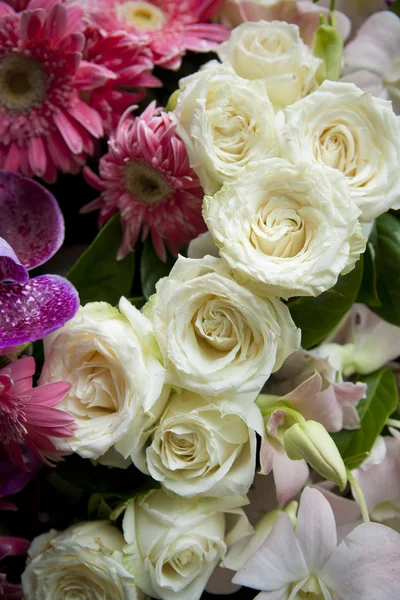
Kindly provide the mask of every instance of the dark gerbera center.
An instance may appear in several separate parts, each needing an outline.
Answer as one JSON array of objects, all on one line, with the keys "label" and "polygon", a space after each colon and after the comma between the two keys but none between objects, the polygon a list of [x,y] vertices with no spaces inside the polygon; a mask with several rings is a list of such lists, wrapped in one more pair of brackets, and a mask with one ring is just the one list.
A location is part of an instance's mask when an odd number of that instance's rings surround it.
[{"label": "dark gerbera center", "polygon": [[163,12],[160,9],[149,2],[138,0],[129,0],[124,2],[117,7],[117,14],[120,19],[140,30],[157,30],[161,28],[165,21]]},{"label": "dark gerbera center", "polygon": [[125,186],[128,192],[138,200],[150,205],[157,204],[164,200],[170,195],[172,188],[163,176],[163,175],[145,163],[134,161],[125,166]]},{"label": "dark gerbera center", "polygon": [[38,62],[31,57],[12,52],[0,58],[0,105],[13,112],[20,113],[30,110],[35,105],[40,105],[45,96],[48,85],[47,76]]}]

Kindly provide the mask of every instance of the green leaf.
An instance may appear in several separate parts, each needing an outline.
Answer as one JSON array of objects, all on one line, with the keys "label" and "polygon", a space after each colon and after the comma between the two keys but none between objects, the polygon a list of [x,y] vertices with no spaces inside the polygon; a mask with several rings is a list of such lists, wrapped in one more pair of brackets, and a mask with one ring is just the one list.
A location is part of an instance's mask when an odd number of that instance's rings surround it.
[{"label": "green leaf", "polygon": [[377,290],[377,274],[374,254],[375,252],[372,244],[368,243],[366,250],[363,256],[364,258],[364,268],[362,281],[358,295],[357,302],[365,304],[371,307],[376,307],[382,305]]},{"label": "green leaf", "polygon": [[396,14],[396,15],[400,16],[400,0],[395,0],[395,2],[391,5],[390,10]]},{"label": "green leaf", "polygon": [[376,288],[381,304],[379,307],[369,303],[370,308],[383,319],[395,325],[400,326],[400,222],[394,215],[387,213],[380,216],[375,222],[375,232],[371,239],[375,250],[376,278]]},{"label": "green leaf", "polygon": [[113,305],[117,304],[121,296],[130,296],[134,276],[135,266],[134,256],[130,254],[121,261],[116,260],[121,238],[121,226],[118,212],[102,228],[95,239],[70,270],[67,277],[77,289],[80,297],[81,305],[93,301],[104,301]]},{"label": "green leaf", "polygon": [[315,298],[298,298],[288,303],[288,306],[295,324],[302,329],[302,347],[308,349],[318,344],[332,331],[345,315],[356,300],[361,283],[363,271],[363,259],[361,258],[356,264],[355,268],[348,274],[340,277],[335,287],[323,293]]},{"label": "green leaf", "polygon": [[123,495],[123,497],[130,497],[134,495],[136,491],[143,488],[148,482],[148,477],[142,473],[132,465],[128,469],[110,468],[99,464],[93,465],[90,460],[82,458],[76,454],[72,454],[57,465],[57,473],[61,478],[82,490],[86,492],[104,494],[116,497]]},{"label": "green leaf", "polygon": [[159,279],[168,275],[176,260],[176,258],[169,254],[165,263],[159,258],[154,249],[151,241],[146,240],[143,249],[140,266],[140,271],[143,294],[147,300],[155,291],[155,286]]},{"label": "green leaf", "polygon": [[388,368],[384,368],[362,379],[367,385],[367,396],[359,402],[357,409],[360,418],[361,428],[352,431],[346,430],[331,435],[337,446],[345,462],[353,469],[360,465],[368,454],[384,427],[387,419],[394,411],[399,401],[398,393],[395,375]]}]

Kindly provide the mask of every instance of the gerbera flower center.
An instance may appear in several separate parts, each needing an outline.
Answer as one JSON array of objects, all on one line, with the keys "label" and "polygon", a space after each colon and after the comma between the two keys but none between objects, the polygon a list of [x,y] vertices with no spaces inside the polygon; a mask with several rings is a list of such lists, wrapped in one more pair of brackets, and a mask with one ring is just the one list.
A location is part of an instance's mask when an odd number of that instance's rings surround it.
[{"label": "gerbera flower center", "polygon": [[157,7],[148,2],[132,0],[128,0],[117,7],[117,12],[118,18],[125,20],[130,25],[132,25],[141,30],[156,30],[161,29],[165,21],[163,12]]},{"label": "gerbera flower center", "polygon": [[30,110],[35,104],[38,105],[44,100],[48,84],[47,76],[38,62],[31,57],[19,54],[15,52],[11,52],[0,58],[0,105],[13,112],[20,113]]},{"label": "gerbera flower center", "polygon": [[137,199],[147,204],[151,205],[156,204],[166,199],[173,190],[164,177],[157,171],[145,163],[138,161],[131,161],[125,168],[125,186],[129,193]]},{"label": "gerbera flower center", "polygon": [[12,386],[12,380],[7,376],[0,376],[0,442],[5,445],[11,442],[22,442],[27,432],[24,425],[26,418],[23,410],[24,406],[22,399],[15,396],[9,393]]}]

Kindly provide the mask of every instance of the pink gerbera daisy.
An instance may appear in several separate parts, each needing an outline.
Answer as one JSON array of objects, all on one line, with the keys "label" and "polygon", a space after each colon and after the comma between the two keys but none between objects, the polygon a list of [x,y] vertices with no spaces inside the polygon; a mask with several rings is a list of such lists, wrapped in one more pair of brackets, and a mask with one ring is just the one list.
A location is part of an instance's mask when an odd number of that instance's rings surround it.
[{"label": "pink gerbera daisy", "polygon": [[147,45],[152,51],[154,63],[163,67],[176,70],[180,67],[182,58],[186,50],[201,52],[206,52],[214,49],[217,43],[228,38],[228,31],[224,26],[206,23],[220,8],[225,0],[86,0],[89,21],[106,32],[124,31],[131,39],[138,40]]},{"label": "pink gerbera daisy", "polygon": [[121,116],[128,107],[143,100],[146,92],[145,88],[152,87],[159,87],[163,84],[151,74],[153,67],[152,54],[150,50],[142,45],[127,39],[126,35],[119,33],[104,36],[97,30],[89,28],[85,31],[86,43],[84,53],[84,58],[91,63],[100,65],[109,71],[109,77],[100,85],[87,95],[87,102],[101,115],[105,132],[109,135],[117,126]]},{"label": "pink gerbera daisy", "polygon": [[169,115],[151,103],[140,117],[132,118],[127,113],[122,119],[114,135],[109,141],[109,151],[100,161],[100,173],[99,177],[87,168],[83,170],[88,182],[101,192],[101,197],[83,208],[83,212],[99,208],[101,210],[99,220],[100,226],[119,209],[123,230],[123,238],[117,259],[122,259],[135,245],[141,230],[144,240],[150,231],[155,250],[162,260],[166,260],[166,246],[175,256],[181,247],[206,229],[201,212],[202,201],[204,193],[196,175],[190,167],[184,144],[176,134],[174,122]]},{"label": "pink gerbera daisy", "polygon": [[23,459],[22,444],[29,447],[45,462],[50,465],[49,460],[58,460],[62,453],[56,448],[50,438],[60,438],[71,437],[76,427],[72,416],[54,407],[65,397],[70,388],[70,383],[62,381],[32,388],[32,378],[35,372],[35,360],[30,357],[24,357],[12,363],[0,370],[0,442],[14,463],[21,468],[25,468],[25,464]]},{"label": "pink gerbera daisy", "polygon": [[0,168],[20,172],[28,176],[36,175],[50,181],[55,181],[57,170],[76,173],[85,161],[85,156],[94,152],[93,137],[97,138],[104,134],[100,115],[82,100],[79,94],[81,90],[91,90],[105,81],[110,75],[105,69],[82,60],[82,51],[85,39],[81,31],[82,8],[75,5],[64,5],[56,0],[30,0],[26,10],[17,13],[8,4],[0,3]]}]

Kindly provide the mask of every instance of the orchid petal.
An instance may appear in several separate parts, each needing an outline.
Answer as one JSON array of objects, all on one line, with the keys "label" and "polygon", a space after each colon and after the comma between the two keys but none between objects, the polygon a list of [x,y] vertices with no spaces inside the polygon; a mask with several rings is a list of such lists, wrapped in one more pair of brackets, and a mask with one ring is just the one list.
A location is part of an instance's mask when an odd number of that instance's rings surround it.
[{"label": "orchid petal", "polygon": [[0,237],[0,283],[7,281],[22,284],[26,283],[28,281],[29,277],[27,270],[21,263],[13,250],[6,240]]},{"label": "orchid petal", "polygon": [[391,600],[398,597],[398,593],[400,589],[400,534],[388,527],[375,523],[364,523],[353,530],[337,548],[321,571],[319,575],[329,589],[335,592],[338,598],[346,598],[346,600]]},{"label": "orchid petal", "polygon": [[0,284],[0,347],[6,347],[40,339],[62,326],[65,322],[73,317],[79,308],[79,299],[76,289],[65,279],[55,275],[45,275],[31,279],[26,285],[12,284]]},{"label": "orchid petal", "polygon": [[277,499],[280,504],[284,504],[296,495],[307,481],[309,476],[309,469],[305,460],[300,460],[292,461],[287,455],[283,447],[273,448],[274,455],[273,458],[273,473],[277,494]]},{"label": "orchid petal", "polygon": [[62,245],[64,237],[64,220],[60,209],[53,195],[38,183],[30,179],[22,177],[15,173],[0,170],[0,234],[7,242],[11,244],[18,258],[27,269],[31,269],[42,264],[51,258]]},{"label": "orchid petal", "polygon": [[267,591],[277,591],[293,582],[297,582],[308,577],[309,573],[300,545],[295,536],[289,516],[284,512],[278,519],[271,532],[261,547],[239,571],[233,579],[233,583],[244,585],[256,589]]},{"label": "orchid petal", "polygon": [[5,453],[0,453],[0,498],[12,495],[22,490],[29,481],[35,474],[39,465],[39,460],[33,452],[29,448],[25,447],[23,449],[23,454],[25,461],[25,469],[22,469],[14,465]]},{"label": "orchid petal", "polygon": [[301,497],[296,530],[296,536],[300,544],[309,569],[316,574],[323,566],[336,548],[337,544],[336,525],[333,512],[328,502],[320,492],[314,488],[307,487],[303,492]]}]

